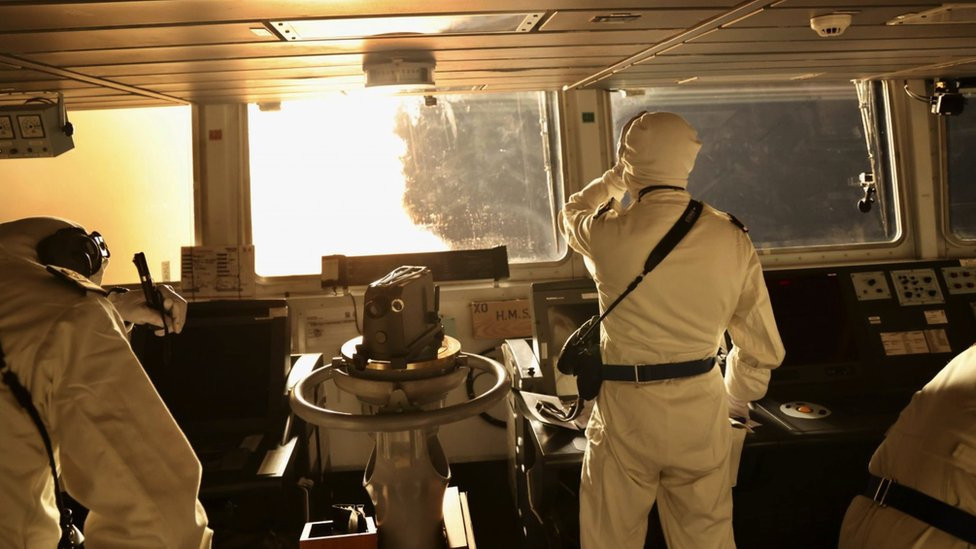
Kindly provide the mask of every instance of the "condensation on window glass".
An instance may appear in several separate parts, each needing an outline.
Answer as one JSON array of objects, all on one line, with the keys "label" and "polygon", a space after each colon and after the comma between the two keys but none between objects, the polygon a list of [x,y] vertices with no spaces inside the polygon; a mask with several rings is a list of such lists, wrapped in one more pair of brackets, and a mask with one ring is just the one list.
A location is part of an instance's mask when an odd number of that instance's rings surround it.
[{"label": "condensation on window glass", "polygon": [[[976,113],[965,109],[961,115],[945,117],[948,137],[947,142],[948,191],[949,199],[949,223],[951,233],[958,238],[968,240],[976,240],[976,154],[972,154],[976,149]],[[976,94],[966,94],[968,106],[972,109],[976,102]]]},{"label": "condensation on window glass", "polygon": [[857,93],[854,86],[785,86],[757,88],[697,89],[690,88],[641,90],[642,94],[613,92],[611,99],[616,137],[626,122],[641,111],[671,111],[683,116],[695,127],[703,144],[689,179],[689,193],[721,210],[730,212],[745,223],[756,246],[769,248],[890,242],[899,236],[891,180],[887,177],[886,130],[883,120],[873,120],[880,143],[875,154],[879,188],[878,200],[867,214],[858,210],[857,203],[864,195],[859,174],[872,172]]},{"label": "condensation on window glass", "polygon": [[144,252],[152,275],[156,281],[180,281],[180,247],[194,245],[191,108],[187,106],[170,107],[69,111],[69,118],[74,128],[74,149],[53,158],[6,159],[0,162],[0,178],[3,182],[5,199],[0,200],[0,221],[37,216],[53,216],[67,219],[102,234],[112,254],[102,280],[106,285],[138,283],[139,277],[132,260],[136,252]]},{"label": "condensation on window glass", "polygon": [[264,111],[257,105],[249,106],[250,182],[252,230],[257,272],[265,277],[320,273],[322,256],[340,254],[349,256],[490,248],[505,245],[511,263],[555,261],[565,255],[565,245],[557,236],[555,213],[562,202],[558,160],[552,103],[545,93],[438,95],[434,106],[420,96],[395,97],[362,93],[330,96],[319,100],[283,102],[278,110]]}]

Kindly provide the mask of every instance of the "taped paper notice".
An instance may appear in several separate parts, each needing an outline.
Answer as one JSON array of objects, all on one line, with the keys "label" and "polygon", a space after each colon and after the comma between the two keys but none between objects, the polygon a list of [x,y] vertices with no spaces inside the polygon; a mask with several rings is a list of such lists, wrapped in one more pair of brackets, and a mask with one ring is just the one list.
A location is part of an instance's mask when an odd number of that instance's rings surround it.
[{"label": "taped paper notice", "polygon": [[952,351],[944,328],[927,330],[896,332],[884,332],[880,334],[886,356],[938,353],[947,353]]},{"label": "taped paper notice", "polygon": [[923,354],[928,353],[928,346],[926,342],[925,336],[922,331],[914,331],[910,332],[883,332],[880,334],[886,356],[893,356],[915,354]]},{"label": "taped paper notice", "polygon": [[948,341],[947,335],[945,329],[932,329],[928,330],[925,330],[925,335],[928,346],[930,352],[935,353],[948,353],[952,351],[951,347]]},{"label": "taped paper notice", "polygon": [[181,248],[181,290],[191,297],[249,297],[255,295],[254,246],[226,247],[211,247],[195,246]]},{"label": "taped paper notice", "polygon": [[937,310],[930,310],[924,311],[924,314],[927,324],[931,325],[940,324],[948,324],[947,316],[946,315],[945,310],[939,309]]}]

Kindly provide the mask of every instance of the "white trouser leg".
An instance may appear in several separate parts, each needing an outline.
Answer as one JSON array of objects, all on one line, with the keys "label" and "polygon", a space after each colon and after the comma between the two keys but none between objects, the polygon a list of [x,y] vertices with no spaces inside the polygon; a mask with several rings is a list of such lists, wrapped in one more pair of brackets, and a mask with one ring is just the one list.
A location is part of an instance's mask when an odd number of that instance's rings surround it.
[{"label": "white trouser leg", "polygon": [[580,494],[580,535],[581,549],[638,549],[643,547],[647,529],[647,518],[654,501],[657,490],[657,480],[636,482],[620,464],[613,452],[610,442],[599,432],[588,431],[588,444],[585,452],[581,477]]},{"label": "white trouser leg", "polygon": [[658,496],[664,532],[672,548],[734,548],[731,519],[732,509],[730,481],[728,471],[730,436],[724,387],[719,370],[698,376],[647,384],[605,382],[586,431],[588,441],[581,477],[580,502],[580,538],[583,549],[614,548],[642,548],[645,540],[648,514]]}]

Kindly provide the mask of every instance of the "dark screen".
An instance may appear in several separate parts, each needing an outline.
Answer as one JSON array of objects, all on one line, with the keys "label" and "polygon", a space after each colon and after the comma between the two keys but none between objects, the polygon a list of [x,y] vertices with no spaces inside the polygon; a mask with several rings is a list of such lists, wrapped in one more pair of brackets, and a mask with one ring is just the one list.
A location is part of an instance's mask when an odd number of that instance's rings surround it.
[{"label": "dark screen", "polygon": [[555,362],[567,338],[584,322],[593,315],[598,313],[598,298],[594,283],[591,279],[572,279],[547,282],[537,282],[532,284],[531,300],[533,321],[533,349],[539,362],[542,380],[537,380],[531,390],[549,394],[557,394]]},{"label": "dark screen", "polygon": [[146,331],[133,332],[132,345],[146,372],[177,422],[186,431],[219,431],[231,427],[251,428],[274,421],[280,411],[284,382],[284,371],[289,351],[287,318],[267,317],[267,309],[261,314],[239,312],[231,316],[212,316],[212,309],[195,315],[195,303],[191,303],[186,325],[180,334],[171,334],[162,339]]},{"label": "dark screen", "polygon": [[833,272],[768,280],[767,285],[777,326],[786,351],[783,367],[842,363],[856,361],[858,357],[854,334],[850,327],[841,292],[841,287],[837,276]]},{"label": "dark screen", "polygon": [[579,326],[593,315],[599,313],[596,300],[590,303],[578,303],[553,305],[547,308],[548,331],[547,336],[548,353],[549,357],[555,360],[567,339]]}]

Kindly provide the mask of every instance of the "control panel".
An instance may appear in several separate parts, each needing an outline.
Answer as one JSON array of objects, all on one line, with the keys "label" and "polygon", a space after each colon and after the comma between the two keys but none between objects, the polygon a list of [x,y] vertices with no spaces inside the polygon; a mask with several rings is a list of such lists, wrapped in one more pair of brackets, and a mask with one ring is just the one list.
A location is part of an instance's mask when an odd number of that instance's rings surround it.
[{"label": "control panel", "polygon": [[880,436],[919,389],[939,372],[953,357],[976,342],[976,265],[961,264],[957,259],[770,271],[764,273],[776,324],[786,351],[783,363],[773,371],[766,397],[755,404],[763,417],[794,435],[859,434]]},{"label": "control panel", "polygon": [[[954,356],[976,341],[976,266],[960,264],[959,260],[941,260],[764,272],[778,330],[787,353],[782,365],[772,372],[771,392],[778,386],[788,390],[780,395],[783,402],[820,398],[820,390],[835,396],[838,391],[853,395],[877,389],[919,388]],[[806,392],[803,387],[815,387],[814,395]]]},{"label": "control panel", "polygon": [[901,305],[920,305],[944,302],[942,293],[934,269],[927,268],[921,269],[892,270],[890,274],[895,288],[895,292]]},{"label": "control panel", "polygon": [[855,272],[850,274],[854,288],[855,294],[858,300],[864,301],[868,300],[891,299],[891,293],[884,271],[870,271],[868,272]]},{"label": "control panel", "polygon": [[950,266],[941,269],[948,293],[953,295],[964,294],[972,294],[976,293],[976,267]]},{"label": "control panel", "polygon": [[787,416],[800,419],[821,419],[825,418],[831,414],[831,410],[824,406],[819,404],[800,401],[792,401],[780,405],[780,412]]}]

